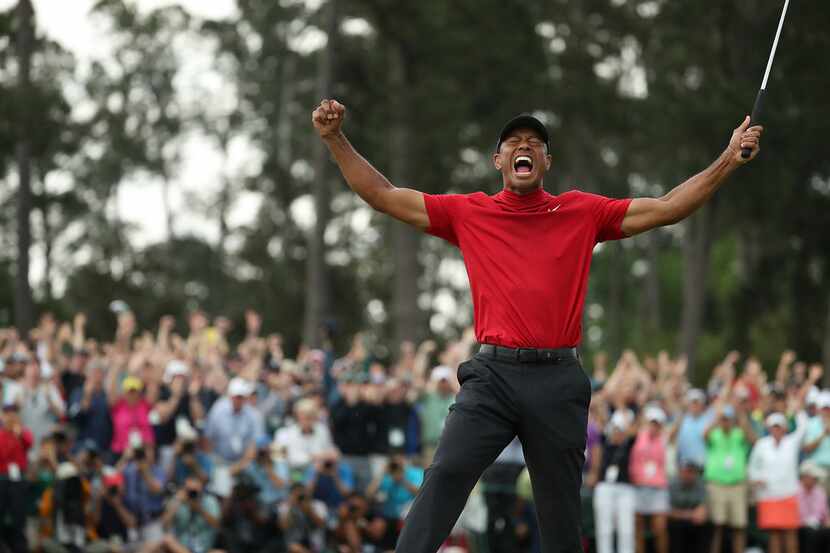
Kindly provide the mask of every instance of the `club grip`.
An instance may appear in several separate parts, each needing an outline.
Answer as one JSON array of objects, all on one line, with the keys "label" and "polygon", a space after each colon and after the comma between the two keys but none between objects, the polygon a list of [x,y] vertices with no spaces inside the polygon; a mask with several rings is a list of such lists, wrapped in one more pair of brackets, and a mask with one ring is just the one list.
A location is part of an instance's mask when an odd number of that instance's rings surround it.
[{"label": "club grip", "polygon": [[[765,89],[760,89],[756,97],[750,120],[750,127],[759,123],[764,102]],[[751,148],[743,148],[741,154],[743,159],[748,159],[751,154]]]}]

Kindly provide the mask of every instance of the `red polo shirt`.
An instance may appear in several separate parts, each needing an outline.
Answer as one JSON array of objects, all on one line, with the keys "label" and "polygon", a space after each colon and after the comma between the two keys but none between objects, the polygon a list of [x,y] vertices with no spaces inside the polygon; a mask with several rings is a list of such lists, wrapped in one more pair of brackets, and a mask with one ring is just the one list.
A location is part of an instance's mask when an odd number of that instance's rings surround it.
[{"label": "red polo shirt", "polygon": [[24,428],[19,436],[8,429],[0,427],[0,475],[4,476],[8,476],[8,469],[10,464],[16,464],[18,468],[21,472],[25,471],[27,466],[27,453],[33,442],[32,434],[29,429]]},{"label": "red polo shirt", "polygon": [[621,224],[631,200],[618,200],[573,190],[555,197],[541,189],[522,197],[505,189],[491,197],[481,192],[463,195],[424,195],[431,226],[427,232],[446,240],[460,248],[467,270],[473,299],[476,337],[479,342],[509,347],[548,348],[577,346],[581,340],[581,321],[593,248],[598,242],[623,238]]}]

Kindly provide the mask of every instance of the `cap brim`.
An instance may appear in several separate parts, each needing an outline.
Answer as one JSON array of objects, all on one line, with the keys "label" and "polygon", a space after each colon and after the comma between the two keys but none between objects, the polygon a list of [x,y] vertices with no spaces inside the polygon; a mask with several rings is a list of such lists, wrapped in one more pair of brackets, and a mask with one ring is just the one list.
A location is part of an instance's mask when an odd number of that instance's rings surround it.
[{"label": "cap brim", "polygon": [[526,128],[536,131],[541,136],[550,151],[550,141],[549,134],[545,125],[537,118],[528,114],[521,114],[508,121],[502,129],[500,133],[496,148],[497,152],[501,144],[509,133],[517,129]]}]

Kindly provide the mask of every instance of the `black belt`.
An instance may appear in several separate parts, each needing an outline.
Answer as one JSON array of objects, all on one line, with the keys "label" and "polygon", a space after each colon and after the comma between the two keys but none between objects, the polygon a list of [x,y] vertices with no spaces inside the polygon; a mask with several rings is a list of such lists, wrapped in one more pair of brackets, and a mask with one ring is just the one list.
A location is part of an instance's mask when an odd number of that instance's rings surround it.
[{"label": "black belt", "polygon": [[483,344],[480,348],[479,353],[492,357],[498,360],[526,363],[556,362],[564,360],[579,360],[579,355],[576,348],[562,348],[548,349],[526,348],[510,348],[488,344]]}]

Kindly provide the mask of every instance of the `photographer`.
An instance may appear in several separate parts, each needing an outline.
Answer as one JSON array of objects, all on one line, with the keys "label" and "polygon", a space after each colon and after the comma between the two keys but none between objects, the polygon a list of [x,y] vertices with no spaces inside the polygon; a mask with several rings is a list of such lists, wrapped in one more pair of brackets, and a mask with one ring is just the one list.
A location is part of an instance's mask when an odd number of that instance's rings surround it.
[{"label": "photographer", "polygon": [[311,498],[302,483],[295,483],[291,487],[288,499],[279,506],[279,523],[285,537],[285,543],[289,553],[306,553],[320,551],[324,545],[325,533],[325,523],[327,512],[324,504]]},{"label": "photographer", "polygon": [[141,553],[206,553],[212,549],[220,523],[220,505],[216,498],[203,492],[202,482],[197,478],[191,477],[186,480],[183,488],[178,491],[168,503],[162,518],[163,527],[168,531],[161,540],[147,545]]},{"label": "photographer", "polygon": [[56,472],[54,485],[45,491],[40,501],[39,510],[41,526],[41,535],[45,537],[40,545],[45,553],[66,553],[85,549],[93,527],[90,515],[90,483],[82,478],[76,466],[69,461],[60,464]]},{"label": "photographer", "polygon": [[354,488],[354,478],[352,470],[348,464],[339,462],[337,450],[331,450],[322,454],[313,468],[309,468],[305,479],[308,483],[307,489],[313,498],[324,502],[329,510],[333,514],[343,501],[345,497],[349,495]]},{"label": "photographer", "polygon": [[243,475],[251,480],[258,489],[259,501],[271,511],[275,511],[277,504],[287,496],[288,492],[289,471],[287,465],[282,461],[272,459],[271,442],[266,436],[258,438],[255,456],[246,456],[243,461],[237,464],[236,471],[232,474],[238,478]]},{"label": "photographer", "polygon": [[219,541],[217,547],[231,553],[281,553],[285,551],[285,545],[276,516],[276,507],[262,502],[258,497],[262,497],[262,491],[251,477],[245,473],[240,473],[230,495],[226,500],[223,508]]},{"label": "photographer", "polygon": [[338,523],[335,530],[335,537],[340,553],[362,553],[366,544],[382,550],[394,549],[395,543],[385,544],[384,539],[387,534],[388,525],[385,519],[378,514],[372,512],[366,499],[356,492],[352,492],[339,507],[337,515]]},{"label": "photographer", "polygon": [[394,534],[397,538],[397,533],[404,516],[404,512],[415,497],[423,481],[424,475],[423,469],[407,464],[404,456],[398,453],[392,456],[384,472],[374,479],[367,490],[367,497],[374,498],[378,501],[382,515],[387,520],[388,526],[388,533]]},{"label": "photographer", "polygon": [[159,464],[155,463],[155,453],[153,448],[141,445],[128,448],[115,468],[123,474],[125,489],[124,502],[131,514],[135,516],[137,520],[138,538],[142,541],[151,541],[160,539],[162,535],[162,529],[158,519],[163,510],[164,490],[164,470]]},{"label": "photographer", "polygon": [[199,478],[205,485],[209,481],[213,466],[210,456],[201,450],[198,441],[193,437],[189,437],[177,439],[174,446],[174,457],[167,467],[167,479],[168,485],[178,488],[182,486],[185,480],[190,477]]},{"label": "photographer", "polygon": [[129,541],[130,530],[137,529],[138,522],[136,518],[127,508],[124,502],[124,479],[120,473],[112,473],[103,478],[104,490],[93,497],[92,510],[92,522],[100,542],[99,549],[116,549]]}]

